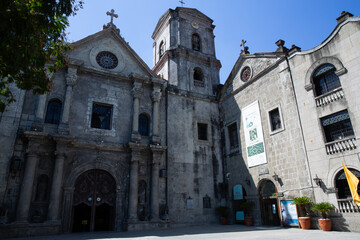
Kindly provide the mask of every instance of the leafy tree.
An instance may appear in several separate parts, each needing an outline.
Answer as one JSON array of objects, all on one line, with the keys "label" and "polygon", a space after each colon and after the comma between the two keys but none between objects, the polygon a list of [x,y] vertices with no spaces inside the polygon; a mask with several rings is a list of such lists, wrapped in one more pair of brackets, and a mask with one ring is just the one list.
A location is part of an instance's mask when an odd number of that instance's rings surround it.
[{"label": "leafy tree", "polygon": [[[35,94],[46,93],[49,89],[49,80],[46,74],[46,70],[53,73],[57,67],[62,66],[65,62],[64,52],[70,48],[66,41],[64,31],[68,24],[68,17],[75,14],[83,5],[83,0],[0,0],[0,112],[4,111],[6,105],[16,100],[8,86],[12,83],[16,83],[17,87],[27,90],[32,89]],[[45,69],[45,64],[52,62],[51,65]]]}]

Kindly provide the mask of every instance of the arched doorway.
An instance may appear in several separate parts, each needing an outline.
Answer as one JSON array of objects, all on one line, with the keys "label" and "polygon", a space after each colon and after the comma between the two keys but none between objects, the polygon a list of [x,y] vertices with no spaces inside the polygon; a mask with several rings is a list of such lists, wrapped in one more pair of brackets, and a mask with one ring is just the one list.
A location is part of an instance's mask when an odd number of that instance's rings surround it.
[{"label": "arched doorway", "polygon": [[75,187],[73,205],[73,232],[104,231],[113,230],[114,226],[116,191],[116,183],[112,176],[107,172],[100,170],[90,170],[79,176],[75,183]]},{"label": "arched doorway", "polygon": [[267,225],[279,226],[280,224],[280,218],[279,213],[278,200],[276,194],[276,188],[274,184],[274,183],[269,180],[266,180],[261,183],[259,190],[259,192],[261,204],[262,224]]},{"label": "arched doorway", "polygon": [[[335,187],[337,190],[337,195],[338,199],[343,199],[352,198],[351,192],[349,187],[348,183],[344,170],[341,170],[336,174],[335,179]],[[355,169],[349,168],[349,172],[350,171],[358,178],[360,178],[360,172]],[[358,187],[357,190],[358,194],[360,194],[360,187]]]}]

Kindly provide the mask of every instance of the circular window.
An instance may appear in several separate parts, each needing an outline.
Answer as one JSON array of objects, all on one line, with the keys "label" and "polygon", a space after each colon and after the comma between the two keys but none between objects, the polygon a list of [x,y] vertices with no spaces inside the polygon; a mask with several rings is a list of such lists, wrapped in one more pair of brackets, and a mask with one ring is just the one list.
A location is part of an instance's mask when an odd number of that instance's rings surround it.
[{"label": "circular window", "polygon": [[98,53],[96,57],[96,60],[98,64],[102,67],[106,69],[113,69],[118,66],[118,61],[117,57],[113,54],[109,52],[105,51],[101,51],[103,52]]},{"label": "circular window", "polygon": [[250,78],[251,74],[251,70],[250,67],[246,66],[247,67],[244,67],[241,73],[241,79],[243,82],[247,82]]}]

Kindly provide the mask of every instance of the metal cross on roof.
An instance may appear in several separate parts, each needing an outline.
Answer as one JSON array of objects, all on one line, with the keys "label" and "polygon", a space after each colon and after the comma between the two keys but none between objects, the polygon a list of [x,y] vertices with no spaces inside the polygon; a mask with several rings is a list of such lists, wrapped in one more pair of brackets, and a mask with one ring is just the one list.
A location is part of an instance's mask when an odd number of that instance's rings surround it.
[{"label": "metal cross on roof", "polygon": [[111,20],[110,23],[113,24],[113,18],[115,18],[113,17],[118,18],[118,15],[113,12],[115,12],[114,9],[111,9],[110,13],[109,10],[106,14],[110,16],[111,16]]},{"label": "metal cross on roof", "polygon": [[244,53],[245,51],[245,45],[246,41],[244,40],[242,40],[242,44],[239,45],[242,46]]},{"label": "metal cross on roof", "polygon": [[178,1],[181,3],[181,7],[184,7],[182,6],[186,3],[182,0]]}]

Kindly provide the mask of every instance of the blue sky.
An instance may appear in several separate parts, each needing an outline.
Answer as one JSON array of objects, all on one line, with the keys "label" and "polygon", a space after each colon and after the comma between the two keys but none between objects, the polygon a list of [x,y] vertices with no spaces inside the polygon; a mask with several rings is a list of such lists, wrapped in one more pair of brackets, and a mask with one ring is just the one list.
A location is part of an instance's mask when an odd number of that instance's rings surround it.
[{"label": "blue sky", "polygon": [[[241,39],[246,39],[250,53],[263,52],[271,52],[276,50],[275,42],[280,39],[285,40],[285,46],[289,48],[294,44],[305,50],[313,48],[322,42],[332,32],[336,25],[336,18],[344,11],[348,11],[356,16],[360,16],[360,0],[183,0],[185,3],[184,7],[195,8],[202,12],[214,20],[216,27],[214,31],[217,57],[221,62],[223,67],[220,71],[220,82],[225,82],[240,52]],[[152,68],[152,41],[151,36],[158,20],[167,9],[180,6],[179,0],[85,0],[84,8],[80,10],[76,16],[70,18],[70,26],[67,30],[69,41],[76,41],[101,30],[103,25],[111,20],[105,13],[113,8],[119,16],[114,22],[125,39],[150,68]]]}]

